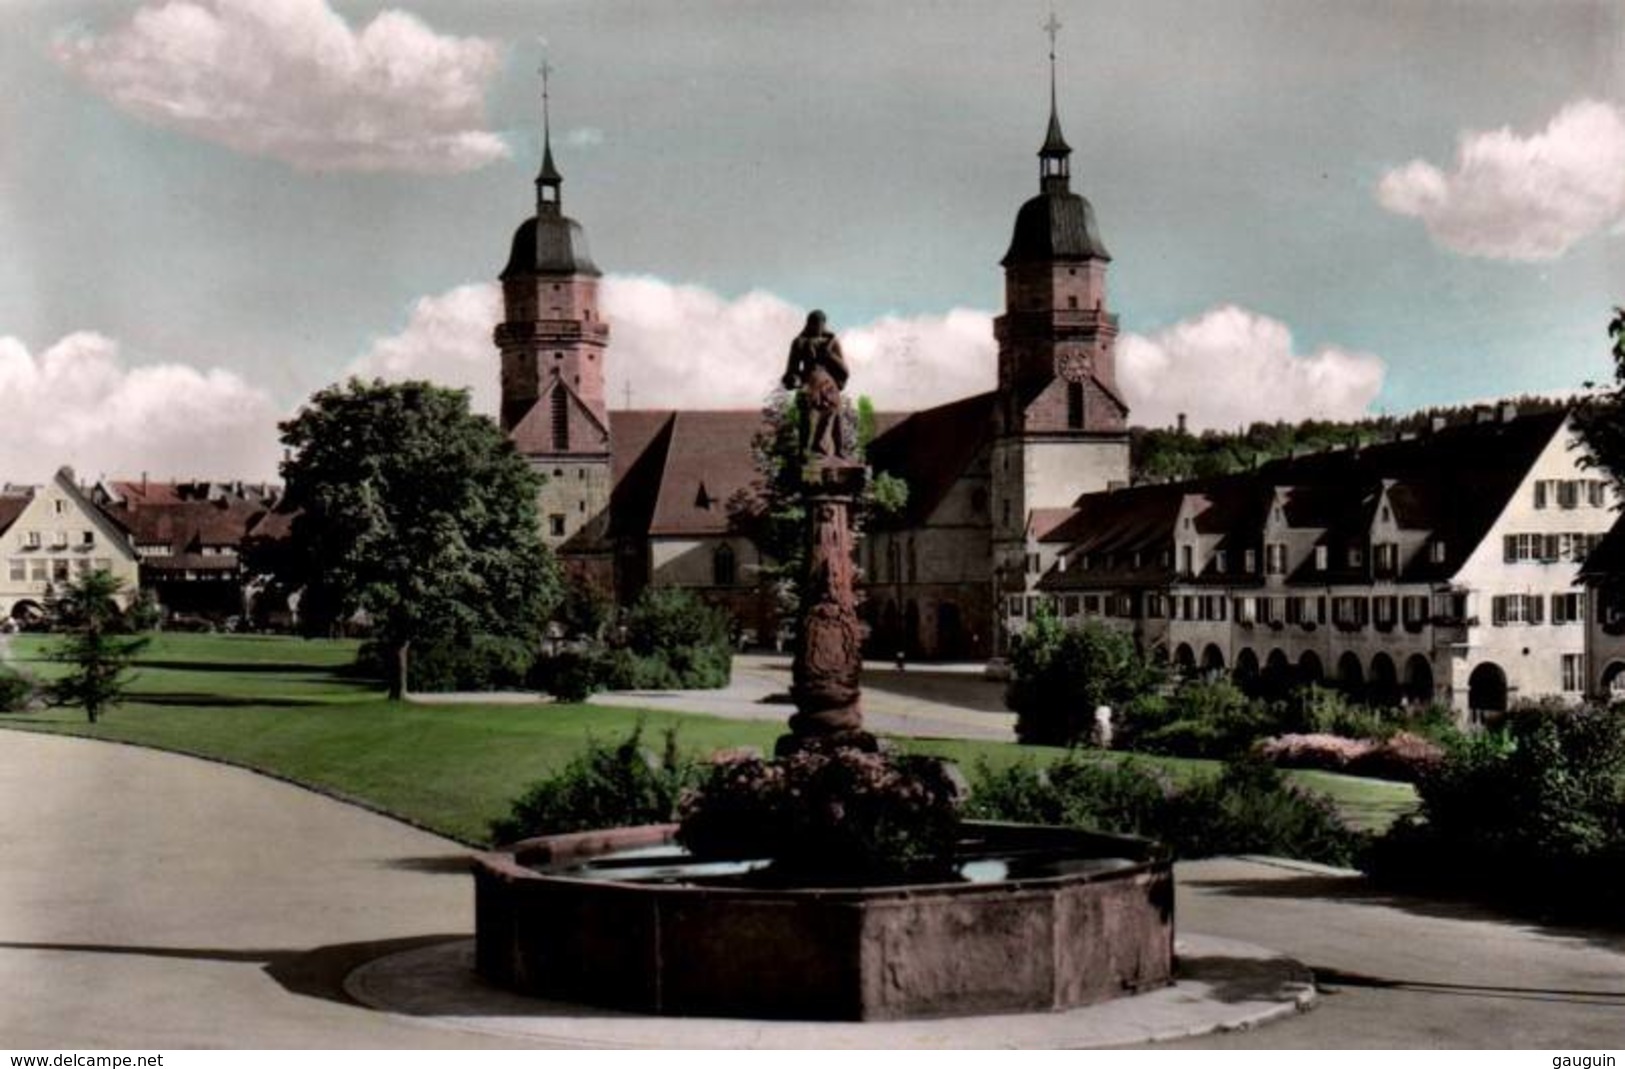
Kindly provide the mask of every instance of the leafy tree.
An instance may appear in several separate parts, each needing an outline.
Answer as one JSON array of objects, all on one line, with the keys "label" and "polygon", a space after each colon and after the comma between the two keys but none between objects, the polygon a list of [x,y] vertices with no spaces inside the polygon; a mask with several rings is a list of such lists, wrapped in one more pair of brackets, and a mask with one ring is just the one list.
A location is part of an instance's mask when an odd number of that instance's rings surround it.
[{"label": "leafy tree", "polygon": [[1010,652],[1012,678],[1006,689],[1005,704],[1017,713],[1017,739],[1030,744],[1069,745],[1089,739],[1095,709],[1103,705],[1116,707],[1159,684],[1162,674],[1137,651],[1132,636],[1091,620],[1076,628],[1067,627],[1048,606],[1039,606],[1023,631],[1012,637]]},{"label": "leafy tree", "polygon": [[52,658],[71,665],[68,674],[49,685],[50,701],[61,706],[81,705],[91,723],[97,722],[102,709],[123,700],[130,682],[129,665],[150,640],[127,635],[124,614],[117,602],[125,584],[105,569],[86,574],[68,584],[52,598],[47,610],[67,636],[52,650]]},{"label": "leafy tree", "polygon": [[[1619,492],[1625,493],[1625,307],[1616,307],[1608,327],[1614,366],[1614,386],[1610,389],[1599,391],[1583,402],[1576,411],[1575,420],[1577,428],[1589,454],[1587,462],[1606,470]],[[1587,388],[1594,388],[1595,384],[1587,381]]]},{"label": "leafy tree", "polygon": [[390,699],[399,699],[406,690],[408,650],[416,641],[460,641],[479,633],[536,643],[562,587],[557,563],[541,541],[535,502],[542,482],[491,420],[470,413],[467,393],[418,382],[351,381],[319,391],[294,418],[281,424],[287,509],[296,510],[289,537],[279,549],[258,558],[282,588],[301,590],[300,622],[306,632],[323,633],[364,612],[388,657]]},{"label": "leafy tree", "polygon": [[[805,512],[800,483],[800,420],[805,418],[793,392],[776,388],[769,396],[763,408],[763,426],[752,441],[753,459],[758,475],[755,483],[728,502],[734,529],[749,536],[762,552],[765,560],[758,574],[772,588],[781,617],[793,620],[799,605],[798,583],[805,563]],[[898,513],[907,504],[909,489],[905,481],[887,472],[874,472],[854,520],[860,529],[874,518]],[[860,396],[855,406],[847,400],[843,421],[849,453],[861,462],[876,432],[877,423],[872,401]]]}]

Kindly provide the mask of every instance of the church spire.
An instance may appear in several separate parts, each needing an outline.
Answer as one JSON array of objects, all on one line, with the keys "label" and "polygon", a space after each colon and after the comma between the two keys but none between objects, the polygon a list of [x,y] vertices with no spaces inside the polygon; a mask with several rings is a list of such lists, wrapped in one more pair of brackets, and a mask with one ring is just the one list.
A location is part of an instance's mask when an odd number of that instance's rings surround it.
[{"label": "church spire", "polygon": [[1055,43],[1061,24],[1052,9],[1048,20],[1043,27],[1050,39],[1049,61],[1050,85],[1050,113],[1045,141],[1039,152],[1041,189],[1045,191],[1067,191],[1069,184],[1069,158],[1071,151],[1062,134],[1058,116],[1056,82],[1056,60]]},{"label": "church spire", "polygon": [[561,195],[562,177],[556,167],[551,153],[550,134],[549,93],[548,81],[552,66],[544,60],[540,68],[542,83],[542,104],[544,127],[544,149],[541,167],[536,179],[538,213],[558,214],[561,209]]}]

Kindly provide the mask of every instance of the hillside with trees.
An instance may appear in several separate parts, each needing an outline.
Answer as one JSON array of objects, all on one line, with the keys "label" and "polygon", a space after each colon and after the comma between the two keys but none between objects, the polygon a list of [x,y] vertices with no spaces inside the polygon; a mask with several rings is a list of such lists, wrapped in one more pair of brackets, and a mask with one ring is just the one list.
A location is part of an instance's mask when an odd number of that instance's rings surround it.
[{"label": "hillside with trees", "polygon": [[[1306,420],[1295,424],[1284,422],[1256,422],[1243,429],[1194,433],[1173,428],[1131,427],[1132,472],[1135,483],[1176,481],[1227,474],[1247,470],[1274,459],[1341,446],[1364,445],[1393,438],[1398,434],[1425,431],[1436,417],[1452,424],[1475,419],[1475,406],[1440,406],[1423,409],[1404,416],[1377,416],[1355,421]],[[1501,402],[1514,404],[1521,415],[1550,411],[1570,403],[1562,399],[1525,395]]]}]

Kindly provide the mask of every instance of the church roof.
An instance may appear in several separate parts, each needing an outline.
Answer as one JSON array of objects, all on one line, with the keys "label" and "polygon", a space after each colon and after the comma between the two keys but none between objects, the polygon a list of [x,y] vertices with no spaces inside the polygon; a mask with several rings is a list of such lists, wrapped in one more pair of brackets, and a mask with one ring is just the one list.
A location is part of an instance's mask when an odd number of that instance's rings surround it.
[{"label": "church roof", "polygon": [[902,515],[888,519],[884,526],[914,526],[924,523],[992,436],[997,393],[991,391],[910,414],[888,418],[889,425],[869,444],[868,461],[874,469],[902,478],[909,486],[908,500]]},{"label": "church roof", "polygon": [[1018,212],[1009,248],[999,263],[1005,267],[1023,264],[1086,259],[1111,260],[1100,236],[1092,207],[1085,198],[1064,188],[1050,188],[1025,202]]},{"label": "church roof", "polygon": [[753,459],[752,441],[765,424],[760,410],[628,410],[609,413],[615,448],[610,534],[615,535],[642,535],[673,537],[717,536],[734,530],[734,506],[737,495],[748,491],[759,477]]},{"label": "church roof", "polygon": [[529,275],[584,275],[596,277],[602,274],[592,261],[584,229],[576,221],[554,211],[544,210],[523,222],[515,232],[508,261],[500,276],[502,280]]}]

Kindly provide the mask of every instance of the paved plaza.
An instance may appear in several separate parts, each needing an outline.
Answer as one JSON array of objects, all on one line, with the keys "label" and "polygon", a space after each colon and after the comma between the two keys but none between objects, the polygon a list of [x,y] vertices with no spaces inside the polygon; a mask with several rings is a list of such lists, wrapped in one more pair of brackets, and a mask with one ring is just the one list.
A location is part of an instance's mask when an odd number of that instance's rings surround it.
[{"label": "paved plaza", "polygon": [[[359,1006],[343,986],[355,968],[391,955],[468,938],[472,930],[472,897],[464,847],[389,819],[251,772],[176,755],[80,739],[0,730],[0,990],[0,1046],[22,1049],[240,1047],[491,1047],[527,1043]],[[1543,927],[1467,907],[1373,894],[1357,876],[1253,859],[1223,859],[1179,865],[1179,930],[1270,947],[1312,967],[1322,990],[1317,1008],[1252,1030],[1180,1042],[1198,1046],[1460,1046],[1613,1047],[1625,1033],[1625,933]]]}]

